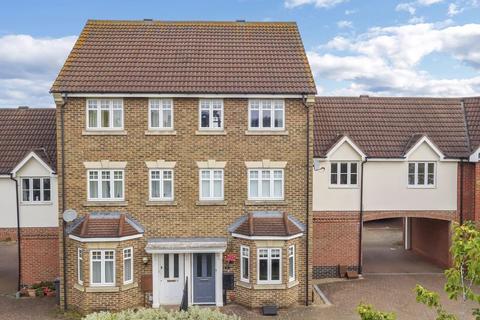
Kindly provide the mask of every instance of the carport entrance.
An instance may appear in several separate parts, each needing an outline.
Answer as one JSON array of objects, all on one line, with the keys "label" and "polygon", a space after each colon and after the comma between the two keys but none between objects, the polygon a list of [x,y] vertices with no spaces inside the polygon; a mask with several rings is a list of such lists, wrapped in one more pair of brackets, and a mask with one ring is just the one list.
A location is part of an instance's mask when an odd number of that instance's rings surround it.
[{"label": "carport entrance", "polygon": [[18,271],[17,246],[16,242],[0,242],[0,295],[14,295],[17,290]]},{"label": "carport entrance", "polygon": [[[445,250],[448,257],[448,243],[445,245],[445,239],[438,239],[443,232],[449,232],[442,223],[448,224],[448,221],[440,221],[431,219],[411,218],[407,228],[404,229],[405,218],[396,218],[364,222],[363,237],[363,274],[402,274],[409,273],[413,274],[430,273],[442,273],[443,270],[441,261],[445,255]],[[427,256],[440,257],[439,261],[434,261],[437,259],[427,258]],[[405,229],[408,235],[409,236],[405,237]],[[437,230],[430,230],[435,226]],[[436,251],[432,253],[432,248]]]}]

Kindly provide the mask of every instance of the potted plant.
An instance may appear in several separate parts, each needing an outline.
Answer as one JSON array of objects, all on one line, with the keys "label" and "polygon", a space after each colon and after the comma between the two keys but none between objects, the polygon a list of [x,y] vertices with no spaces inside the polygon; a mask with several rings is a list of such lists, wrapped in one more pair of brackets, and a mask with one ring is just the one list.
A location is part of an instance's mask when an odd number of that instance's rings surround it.
[{"label": "potted plant", "polygon": [[236,255],[232,253],[228,253],[230,254],[226,254],[225,259],[226,263],[227,261],[227,265],[226,267],[228,272],[231,272],[231,266],[236,260]]},{"label": "potted plant", "polygon": [[27,291],[29,297],[36,297],[36,289],[32,288],[28,288]]}]

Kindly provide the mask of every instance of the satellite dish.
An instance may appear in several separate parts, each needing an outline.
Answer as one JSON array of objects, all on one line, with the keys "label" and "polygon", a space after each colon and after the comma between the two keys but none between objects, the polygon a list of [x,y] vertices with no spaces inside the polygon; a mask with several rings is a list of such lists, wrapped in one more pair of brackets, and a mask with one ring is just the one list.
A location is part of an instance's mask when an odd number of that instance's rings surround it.
[{"label": "satellite dish", "polygon": [[75,210],[71,209],[67,209],[63,214],[63,220],[66,222],[70,222],[76,219],[77,217],[77,212]]}]

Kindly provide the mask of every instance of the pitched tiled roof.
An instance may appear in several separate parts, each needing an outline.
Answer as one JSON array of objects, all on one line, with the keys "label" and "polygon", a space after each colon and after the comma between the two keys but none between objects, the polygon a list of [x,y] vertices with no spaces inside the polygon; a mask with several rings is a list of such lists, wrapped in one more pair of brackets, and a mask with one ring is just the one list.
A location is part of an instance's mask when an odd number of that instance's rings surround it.
[{"label": "pitched tiled roof", "polygon": [[470,140],[470,144],[473,152],[480,147],[480,97],[473,98],[468,98],[464,99],[464,105],[466,118],[467,126],[469,132]]},{"label": "pitched tiled roof", "polygon": [[296,23],[284,22],[173,22],[151,21],[105,21],[91,20],[87,23],[52,88],[52,92],[89,93],[171,93],[291,94],[316,93],[315,85]]},{"label": "pitched tiled roof", "polygon": [[229,229],[230,232],[247,236],[289,236],[298,234],[303,232],[304,226],[294,218],[286,213],[276,212],[252,212],[237,220]]},{"label": "pitched tiled roof", "polygon": [[26,108],[22,107],[17,109],[0,109],[0,174],[9,174],[30,152],[34,152],[54,170],[56,169],[56,138],[55,109]]},{"label": "pitched tiled roof", "polygon": [[77,219],[69,231],[70,234],[83,238],[113,238],[122,237],[140,234],[144,232],[143,228],[135,221],[125,214],[115,213],[93,213]]},{"label": "pitched tiled roof", "polygon": [[317,97],[314,112],[314,157],[325,157],[327,152],[341,136],[347,135],[368,157],[395,158],[403,157],[406,150],[420,138],[426,136],[448,157],[456,158],[461,157],[467,157],[470,153],[466,128],[460,99],[436,98],[410,98],[370,97],[363,96],[359,97]]}]

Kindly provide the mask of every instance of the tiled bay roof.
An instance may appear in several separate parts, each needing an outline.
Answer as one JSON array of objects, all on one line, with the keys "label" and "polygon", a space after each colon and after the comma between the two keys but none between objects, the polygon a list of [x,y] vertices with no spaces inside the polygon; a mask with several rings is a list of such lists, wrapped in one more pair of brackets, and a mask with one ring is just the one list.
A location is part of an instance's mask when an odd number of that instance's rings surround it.
[{"label": "tiled bay roof", "polygon": [[152,21],[107,21],[91,20],[87,23],[52,88],[52,92],[88,93],[213,93],[236,94],[314,94],[316,89],[298,29],[296,24],[291,22],[174,22]]},{"label": "tiled bay roof", "polygon": [[246,236],[289,236],[299,234],[304,231],[304,226],[293,217],[286,213],[278,212],[269,212],[257,211],[255,212],[251,212],[246,215],[241,217],[229,228],[229,232]]},{"label": "tiled bay roof", "polygon": [[464,99],[464,105],[466,117],[466,120],[470,138],[470,144],[473,152],[477,150],[480,146],[480,97],[473,98],[468,98]]},{"label": "tiled bay roof", "polygon": [[22,107],[17,109],[12,108],[6,109],[0,109],[0,174],[9,174],[30,152],[34,152],[54,170],[56,169],[56,136],[55,109],[26,108]]},{"label": "tiled bay roof", "polygon": [[77,219],[72,225],[68,232],[73,235],[83,238],[115,238],[135,235],[144,233],[143,227],[141,226],[134,220],[125,214],[119,213],[91,213]]},{"label": "tiled bay roof", "polygon": [[344,135],[348,136],[368,157],[387,158],[396,158],[403,157],[411,145],[413,140],[418,141],[419,137],[426,136],[449,158],[467,157],[470,153],[464,115],[461,106],[460,99],[436,98],[412,98],[370,97],[363,96],[359,97],[317,97],[314,111],[314,157],[325,157],[329,149]]}]

